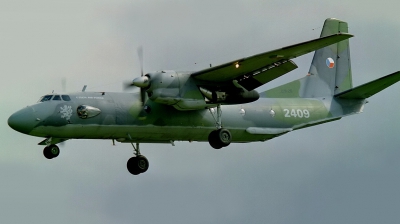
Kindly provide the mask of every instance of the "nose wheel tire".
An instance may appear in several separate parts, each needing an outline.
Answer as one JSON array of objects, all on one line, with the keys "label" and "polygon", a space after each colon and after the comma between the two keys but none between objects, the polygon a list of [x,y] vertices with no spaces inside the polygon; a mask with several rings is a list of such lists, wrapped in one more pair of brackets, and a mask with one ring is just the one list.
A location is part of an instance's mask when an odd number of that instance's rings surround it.
[{"label": "nose wheel tire", "polygon": [[217,149],[228,146],[231,143],[232,137],[231,133],[226,129],[219,129],[211,132],[208,137],[209,144],[214,148]]},{"label": "nose wheel tire", "polygon": [[147,171],[149,167],[149,163],[146,157],[139,155],[140,156],[130,158],[127,163],[127,168],[130,173],[134,175],[139,175],[137,174],[143,173]]},{"label": "nose wheel tire", "polygon": [[60,152],[60,151],[59,147],[53,144],[44,148],[43,153],[45,157],[45,158],[50,159],[52,159],[58,156]]}]

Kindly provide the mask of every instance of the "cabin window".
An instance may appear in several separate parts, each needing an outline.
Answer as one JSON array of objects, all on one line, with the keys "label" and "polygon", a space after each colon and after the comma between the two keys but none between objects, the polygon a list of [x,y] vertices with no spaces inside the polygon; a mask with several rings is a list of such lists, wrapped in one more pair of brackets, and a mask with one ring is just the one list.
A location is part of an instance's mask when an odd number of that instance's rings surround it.
[{"label": "cabin window", "polygon": [[71,98],[67,95],[63,95],[61,96],[64,101],[71,101]]},{"label": "cabin window", "polygon": [[58,95],[55,95],[53,98],[53,100],[57,100],[60,101],[61,99],[62,98]]}]

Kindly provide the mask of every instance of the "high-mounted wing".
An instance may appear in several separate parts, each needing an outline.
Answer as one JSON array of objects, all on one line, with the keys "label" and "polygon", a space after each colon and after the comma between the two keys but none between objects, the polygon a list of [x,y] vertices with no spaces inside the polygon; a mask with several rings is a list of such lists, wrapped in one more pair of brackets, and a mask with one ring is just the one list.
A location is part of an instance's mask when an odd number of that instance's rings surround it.
[{"label": "high-mounted wing", "polygon": [[297,44],[245,58],[240,59],[226,63],[221,65],[196,72],[191,75],[194,79],[205,81],[210,85],[232,85],[232,80],[237,80],[238,85],[239,84],[249,91],[254,89],[297,68],[297,66],[290,59],[303,55],[316,50],[336,43],[352,37],[353,35],[345,33],[336,34],[316,39]]}]

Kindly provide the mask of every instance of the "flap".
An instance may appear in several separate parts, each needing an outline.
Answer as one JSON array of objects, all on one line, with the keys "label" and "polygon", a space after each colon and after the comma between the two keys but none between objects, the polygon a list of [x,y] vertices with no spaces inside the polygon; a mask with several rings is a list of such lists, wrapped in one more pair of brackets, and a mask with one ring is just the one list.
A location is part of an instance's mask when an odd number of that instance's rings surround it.
[{"label": "flap", "polygon": [[289,60],[284,60],[275,63],[272,65],[267,66],[267,67],[254,72],[251,74],[242,76],[238,78],[238,83],[242,86],[247,90],[249,91],[257,88],[262,85],[271,81],[297,68],[297,66],[293,61]]}]

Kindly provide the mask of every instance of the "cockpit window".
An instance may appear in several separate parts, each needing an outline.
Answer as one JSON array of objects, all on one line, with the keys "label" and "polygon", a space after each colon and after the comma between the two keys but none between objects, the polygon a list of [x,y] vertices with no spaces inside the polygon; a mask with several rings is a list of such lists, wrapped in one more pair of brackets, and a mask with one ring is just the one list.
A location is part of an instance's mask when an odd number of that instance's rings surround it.
[{"label": "cockpit window", "polygon": [[71,101],[71,98],[67,95],[45,95],[40,98],[38,102],[43,102],[52,100],[61,101],[61,99],[65,101]]},{"label": "cockpit window", "polygon": [[71,98],[67,95],[63,95],[61,96],[64,101],[71,101]]},{"label": "cockpit window", "polygon": [[51,98],[54,96],[52,95],[46,95],[44,96],[38,101],[43,102],[51,100]]}]

